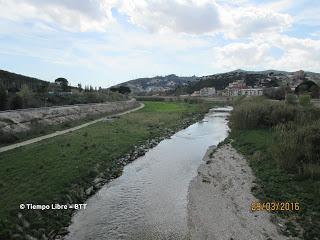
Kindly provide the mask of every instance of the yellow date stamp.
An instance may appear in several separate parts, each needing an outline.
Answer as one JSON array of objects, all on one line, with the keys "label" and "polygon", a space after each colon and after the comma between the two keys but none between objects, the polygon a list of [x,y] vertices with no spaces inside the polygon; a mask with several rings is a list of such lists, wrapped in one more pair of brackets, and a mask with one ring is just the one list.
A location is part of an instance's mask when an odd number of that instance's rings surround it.
[{"label": "yellow date stamp", "polygon": [[262,202],[256,201],[258,202],[252,202],[251,205],[251,210],[252,212],[259,211],[299,211],[300,209],[300,207],[299,202]]}]

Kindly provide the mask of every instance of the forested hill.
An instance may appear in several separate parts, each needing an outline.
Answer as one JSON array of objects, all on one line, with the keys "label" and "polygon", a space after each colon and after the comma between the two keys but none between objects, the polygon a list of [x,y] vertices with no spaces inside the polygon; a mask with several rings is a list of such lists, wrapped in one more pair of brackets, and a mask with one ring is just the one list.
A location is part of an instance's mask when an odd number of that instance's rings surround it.
[{"label": "forested hill", "polygon": [[193,82],[197,80],[197,76],[186,77],[182,77],[171,74],[172,75],[163,76],[159,76],[148,78],[140,78],[132,80],[122,83],[116,86],[125,86],[130,88],[132,92],[138,94],[143,93],[158,92],[165,92],[174,91],[177,87],[186,86]]},{"label": "forested hill", "polygon": [[0,70],[0,83],[5,89],[9,90],[20,89],[22,85],[26,85],[31,89],[36,90],[37,86],[49,85],[49,82],[35,78],[22,75],[10,72],[4,70]]},{"label": "forested hill", "polygon": [[[309,80],[314,82],[320,86],[320,74],[318,73],[298,71],[296,72],[290,72],[274,70],[258,71],[246,71],[239,69],[231,72],[210,75],[201,77],[188,85],[177,90],[181,93],[191,93],[199,90],[205,87],[214,87],[218,90],[222,90],[226,88],[229,83],[239,80],[244,80],[247,86],[254,87],[254,86],[269,87],[275,87],[279,86],[283,84],[290,84],[298,78]],[[299,74],[302,75],[304,76],[299,76]]]}]

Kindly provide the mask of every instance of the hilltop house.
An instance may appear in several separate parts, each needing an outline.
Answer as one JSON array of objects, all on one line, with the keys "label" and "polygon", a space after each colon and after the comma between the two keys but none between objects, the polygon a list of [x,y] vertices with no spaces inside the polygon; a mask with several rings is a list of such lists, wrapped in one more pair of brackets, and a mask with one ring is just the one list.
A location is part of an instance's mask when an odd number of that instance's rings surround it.
[{"label": "hilltop house", "polygon": [[263,89],[261,88],[248,88],[245,83],[244,80],[239,80],[229,84],[227,88],[225,89],[224,94],[226,96],[247,96],[245,95],[252,96],[259,96],[263,95]]},{"label": "hilltop house", "polygon": [[200,96],[206,96],[204,97],[214,96],[216,93],[216,89],[213,87],[209,87],[207,88],[203,88],[198,92],[200,92]]}]

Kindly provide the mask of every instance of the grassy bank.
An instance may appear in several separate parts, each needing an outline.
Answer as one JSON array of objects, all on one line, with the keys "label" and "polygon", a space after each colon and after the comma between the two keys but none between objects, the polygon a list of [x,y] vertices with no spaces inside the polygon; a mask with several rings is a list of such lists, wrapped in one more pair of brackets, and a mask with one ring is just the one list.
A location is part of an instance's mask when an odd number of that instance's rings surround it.
[{"label": "grassy bank", "polygon": [[311,107],[306,108],[296,105],[287,105],[281,102],[271,103],[266,102],[266,100],[261,99],[254,102],[243,102],[236,105],[230,120],[232,131],[231,137],[233,146],[246,156],[251,166],[256,177],[256,187],[252,189],[254,194],[262,201],[268,201],[299,202],[301,210],[297,212],[274,212],[283,219],[285,219],[285,225],[283,229],[286,235],[297,236],[303,239],[320,239],[320,203],[319,146],[320,140],[318,119],[319,115],[318,110]]},{"label": "grassy bank", "polygon": [[47,204],[58,203],[64,204],[69,203],[83,203],[88,196],[87,191],[98,176],[108,180],[120,175],[124,164],[118,160],[139,145],[144,145],[148,140],[163,137],[199,119],[211,106],[207,104],[193,104],[172,102],[168,103],[160,102],[145,102],[145,108],[133,113],[116,118],[111,121],[100,122],[80,130],[0,154],[0,206],[0,239],[10,239],[14,235],[16,239],[26,239],[27,235],[40,238],[42,234],[51,237],[55,236],[62,227],[68,225],[72,211],[68,210],[59,211],[23,210],[18,209],[21,203]]}]

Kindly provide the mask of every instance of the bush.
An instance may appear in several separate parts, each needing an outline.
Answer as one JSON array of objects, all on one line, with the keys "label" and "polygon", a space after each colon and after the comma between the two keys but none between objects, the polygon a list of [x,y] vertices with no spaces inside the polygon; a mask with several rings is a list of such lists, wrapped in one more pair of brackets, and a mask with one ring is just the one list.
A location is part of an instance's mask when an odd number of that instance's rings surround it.
[{"label": "bush", "polygon": [[[306,108],[299,106],[289,104],[285,104],[282,102],[272,102],[268,100],[264,100],[253,98],[250,100],[244,100],[239,104],[234,106],[234,109],[230,117],[230,125],[233,130],[252,129],[266,128],[273,127],[277,125],[295,121],[295,122],[299,123],[304,124],[308,122],[314,121],[320,118],[320,108]],[[253,99],[259,101],[251,101]]]},{"label": "bush", "polygon": [[7,105],[8,98],[7,93],[5,88],[0,84],[0,110],[5,110]]},{"label": "bush", "polygon": [[18,95],[16,95],[11,99],[10,104],[10,109],[21,109],[23,106],[23,99]]},{"label": "bush", "polygon": [[299,96],[299,104],[302,106],[310,106],[311,102],[311,98],[310,95],[303,95]]},{"label": "bush", "polygon": [[287,94],[285,98],[285,100],[287,104],[296,105],[297,103],[297,96],[294,94]]},{"label": "bush", "polygon": [[13,134],[4,132],[0,132],[0,144],[8,144],[16,142],[19,139]]},{"label": "bush", "polygon": [[283,122],[292,121],[294,118],[294,109],[291,107],[279,102],[271,102],[267,101],[259,102],[254,102],[244,101],[244,102],[235,107],[231,115],[230,120],[230,124],[233,129],[241,130],[242,129],[254,129],[271,127]]},{"label": "bush", "polygon": [[280,167],[288,171],[294,172],[298,172],[301,174],[310,174],[310,166],[320,166],[320,119],[310,124],[301,125],[296,123],[292,123],[284,124],[280,125],[275,128],[276,132],[276,136],[275,143],[273,149],[273,157],[278,163]]}]

